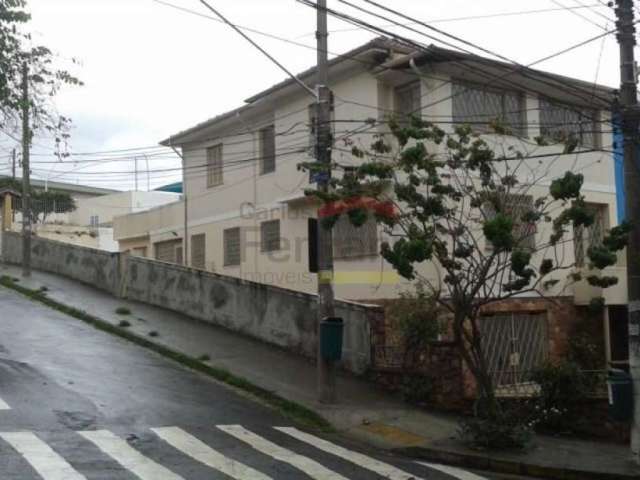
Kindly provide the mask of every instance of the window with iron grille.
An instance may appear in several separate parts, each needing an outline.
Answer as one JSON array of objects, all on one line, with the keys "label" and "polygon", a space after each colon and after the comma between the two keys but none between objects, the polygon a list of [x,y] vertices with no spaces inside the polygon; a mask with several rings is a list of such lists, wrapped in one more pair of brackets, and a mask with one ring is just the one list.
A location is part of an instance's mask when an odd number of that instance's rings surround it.
[{"label": "window with iron grille", "polygon": [[207,158],[207,188],[211,188],[223,184],[223,146],[221,144],[207,148],[206,152]]},{"label": "window with iron grille", "polygon": [[241,264],[241,231],[239,227],[228,229],[223,231],[224,257],[224,266],[236,266]]},{"label": "window with iron grille", "polygon": [[607,223],[607,205],[601,204],[587,204],[587,209],[594,214],[594,223],[588,227],[576,227],[574,230],[574,247],[576,267],[584,267],[588,261],[587,257],[587,253],[590,247],[595,247],[601,245],[605,235],[605,231],[608,227]]},{"label": "window with iron grille", "polygon": [[206,253],[206,234],[199,234],[191,236],[191,267],[204,270],[205,269]]},{"label": "window with iron grille", "polygon": [[412,115],[421,116],[421,86],[419,81],[399,87],[397,87],[394,92],[395,113],[401,123],[408,123]]},{"label": "window with iron grille", "polygon": [[272,125],[260,130],[260,153],[261,151],[260,160],[260,174],[262,175],[276,171],[276,156],[275,133],[275,127]]},{"label": "window with iron grille", "polygon": [[279,251],[281,247],[280,226],[280,220],[272,220],[261,223],[261,250],[265,252]]},{"label": "window with iron grille", "polygon": [[358,227],[354,226],[346,215],[342,215],[333,228],[334,257],[338,259],[345,259],[357,257],[377,255],[379,253],[378,248],[378,231],[377,224],[374,218],[370,217],[362,226]]},{"label": "window with iron grille", "polygon": [[[534,211],[534,204],[533,197],[528,195],[514,194],[501,195],[494,201],[489,201],[484,204],[483,209],[488,220],[494,218],[499,211],[513,220],[513,228],[512,233],[515,243],[516,248],[534,250],[536,245],[535,236],[537,232],[536,223],[529,221],[525,218],[527,213]],[[491,243],[486,241],[486,249],[490,251],[494,248]]]},{"label": "window with iron grille", "polygon": [[523,94],[516,92],[487,88],[465,83],[455,82],[452,87],[453,121],[457,124],[469,124],[475,130],[481,132],[487,132],[492,122],[498,122],[506,127],[515,135],[526,136],[526,130],[525,98]]},{"label": "window with iron grille", "polygon": [[600,137],[598,129],[597,116],[596,110],[553,102],[540,97],[540,128],[541,136],[545,139],[552,142],[560,142],[573,138],[577,140],[579,145],[590,148],[599,148],[600,144]]}]

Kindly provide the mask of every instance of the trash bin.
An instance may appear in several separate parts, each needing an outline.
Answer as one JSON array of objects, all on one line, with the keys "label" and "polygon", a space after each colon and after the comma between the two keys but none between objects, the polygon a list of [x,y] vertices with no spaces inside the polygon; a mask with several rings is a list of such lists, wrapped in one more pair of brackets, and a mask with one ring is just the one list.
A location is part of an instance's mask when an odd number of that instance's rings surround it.
[{"label": "trash bin", "polygon": [[329,361],[338,361],[342,359],[343,331],[344,323],[342,318],[336,317],[328,317],[321,321],[320,328],[320,348],[322,358]]},{"label": "trash bin", "polygon": [[607,382],[608,386],[609,406],[609,413],[611,418],[617,421],[627,422],[631,420],[633,415],[633,383],[630,375],[626,371],[615,369],[610,369]]}]

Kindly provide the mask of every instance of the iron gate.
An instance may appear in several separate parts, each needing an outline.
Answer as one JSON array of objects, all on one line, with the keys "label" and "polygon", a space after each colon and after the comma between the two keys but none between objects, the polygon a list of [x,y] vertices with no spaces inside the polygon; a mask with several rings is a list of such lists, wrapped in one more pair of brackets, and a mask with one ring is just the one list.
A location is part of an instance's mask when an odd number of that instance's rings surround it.
[{"label": "iron gate", "polygon": [[511,385],[522,385],[528,382],[529,373],[547,360],[548,352],[548,334],[546,314],[542,313],[529,314],[525,313],[508,313],[504,314],[483,316],[480,323],[483,348],[492,377],[496,388]]}]

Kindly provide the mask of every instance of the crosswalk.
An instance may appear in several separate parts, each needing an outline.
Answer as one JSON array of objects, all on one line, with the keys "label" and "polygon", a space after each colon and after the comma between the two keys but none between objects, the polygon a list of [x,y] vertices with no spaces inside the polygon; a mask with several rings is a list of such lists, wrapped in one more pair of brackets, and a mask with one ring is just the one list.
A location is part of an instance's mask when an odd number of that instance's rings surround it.
[{"label": "crosswalk", "polygon": [[[404,462],[402,468],[291,427],[263,428],[258,432],[240,425],[212,425],[210,429],[200,431],[195,435],[185,429],[174,426],[151,428],[144,435],[148,442],[146,450],[122,436],[105,429],[88,431],[68,432],[76,437],[69,443],[86,442],[88,448],[76,448],[77,455],[96,455],[96,458],[75,458],[68,448],[57,448],[55,441],[45,442],[46,435],[28,431],[0,432],[0,471],[0,478],[21,478],[51,480],[88,480],[95,477],[90,465],[107,465],[110,472],[120,471],[129,478],[144,480],[197,480],[185,472],[193,470],[171,464],[172,455],[156,455],[152,459],[149,453],[149,444],[157,444],[211,472],[202,478],[229,478],[237,480],[278,480],[282,478],[308,478],[316,480],[378,479],[399,480],[483,480],[479,477],[456,469],[434,465]],[[20,456],[19,462],[9,460],[10,455]],[[11,471],[18,464],[23,471]],[[61,451],[71,458],[64,458]],[[207,439],[198,438],[199,434]]]}]

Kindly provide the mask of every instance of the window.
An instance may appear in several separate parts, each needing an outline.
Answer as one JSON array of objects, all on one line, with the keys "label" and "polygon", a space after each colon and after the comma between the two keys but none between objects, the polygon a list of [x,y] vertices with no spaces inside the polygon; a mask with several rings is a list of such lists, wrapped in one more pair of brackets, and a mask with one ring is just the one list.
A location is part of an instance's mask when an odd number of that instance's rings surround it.
[{"label": "window", "polygon": [[223,148],[222,144],[221,144],[206,149],[207,161],[207,188],[211,188],[223,184]]},{"label": "window", "polygon": [[574,247],[576,267],[585,267],[587,260],[587,253],[589,248],[601,245],[607,228],[607,205],[599,204],[587,204],[587,209],[594,214],[594,223],[588,227],[577,227],[574,231]]},{"label": "window", "polygon": [[236,266],[241,264],[241,257],[240,236],[241,232],[239,227],[228,229],[223,231],[224,265],[227,266]]},{"label": "window", "polygon": [[276,156],[275,133],[275,127],[271,125],[259,131],[260,141],[260,174],[262,175],[276,171]]},{"label": "window", "polygon": [[280,229],[280,220],[273,220],[261,223],[261,250],[264,252],[271,252],[280,250],[281,246]]},{"label": "window", "polygon": [[90,217],[90,226],[96,228],[98,227],[100,223],[99,220],[99,216],[95,215],[91,216]]},{"label": "window", "polygon": [[413,82],[411,84],[396,88],[394,93],[395,99],[395,112],[400,122],[407,124],[410,119],[411,115],[421,116],[421,87],[420,82]]},{"label": "window", "polygon": [[[495,217],[497,211],[501,211],[506,215],[513,219],[514,224],[512,232],[516,247],[525,249],[534,250],[535,246],[536,224],[533,222],[527,222],[524,218],[525,214],[534,211],[533,197],[528,195],[512,194],[508,194],[499,197],[495,202],[486,202],[483,209],[488,219]],[[487,241],[486,248],[490,251],[493,247],[491,243]]]},{"label": "window", "polygon": [[578,140],[579,145],[591,148],[598,148],[600,139],[596,122],[597,114],[596,110],[574,106],[565,105],[558,103],[554,103],[541,97],[540,102],[540,128],[541,136],[547,140],[554,142],[564,141],[570,138],[574,138]]},{"label": "window", "polygon": [[205,269],[205,265],[206,255],[205,251],[206,247],[206,234],[199,234],[191,236],[191,267],[203,270]]},{"label": "window", "polygon": [[511,130],[514,134],[524,136],[526,132],[526,119],[523,94],[515,92],[497,90],[456,82],[453,86],[453,121],[457,124],[470,124],[476,131],[487,132],[492,121],[498,121]]},{"label": "window", "polygon": [[[154,244],[155,250],[155,258],[160,261],[171,263],[182,263],[182,240],[171,240],[169,241],[159,242]],[[178,248],[180,249],[179,256],[178,255]]]},{"label": "window", "polygon": [[183,247],[181,246],[177,246],[175,250],[175,263],[179,265],[183,265],[184,264],[183,253]]},{"label": "window", "polygon": [[136,257],[147,257],[147,247],[137,247],[139,248],[134,248],[130,250],[130,252],[131,256]]},{"label": "window", "polygon": [[337,259],[345,259],[366,256],[378,255],[378,232],[376,220],[370,217],[362,226],[358,227],[354,226],[346,215],[342,215],[333,227],[334,257]]}]

